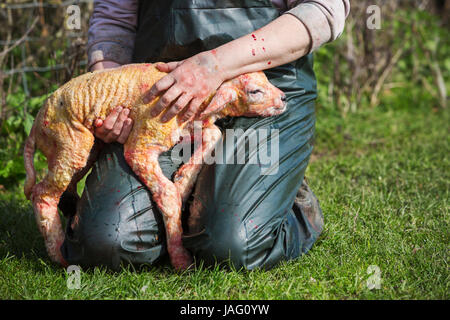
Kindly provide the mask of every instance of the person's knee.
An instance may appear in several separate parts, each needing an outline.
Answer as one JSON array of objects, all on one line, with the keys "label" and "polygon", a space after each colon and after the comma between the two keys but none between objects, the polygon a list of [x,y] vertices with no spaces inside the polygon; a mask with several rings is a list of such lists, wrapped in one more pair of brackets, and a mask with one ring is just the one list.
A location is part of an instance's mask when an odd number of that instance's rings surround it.
[{"label": "person's knee", "polygon": [[193,235],[193,239],[189,240],[188,247],[194,254],[198,261],[203,261],[204,265],[211,266],[218,264],[226,266],[230,266],[238,270],[241,269],[251,270],[259,268],[270,269],[282,261],[293,259],[298,257],[302,252],[301,248],[308,240],[303,238],[299,225],[294,214],[286,216],[274,217],[269,223],[255,224],[255,218],[244,221],[237,219],[234,221],[226,219],[221,219],[216,215],[216,219],[212,219],[199,234]]},{"label": "person's knee", "polygon": [[246,268],[247,267],[245,259],[246,255],[246,242],[244,226],[239,224],[234,226],[232,223],[226,224],[219,224],[205,229],[196,235],[190,236],[185,245],[193,252],[197,259],[201,261],[207,266],[217,265],[216,264],[233,266],[236,269]]},{"label": "person's knee", "polygon": [[114,269],[118,268],[120,261],[119,257],[120,253],[120,247],[121,239],[120,235],[117,231],[102,229],[84,233],[81,238],[83,255],[82,256],[83,263],[87,265],[94,266],[103,265]]}]

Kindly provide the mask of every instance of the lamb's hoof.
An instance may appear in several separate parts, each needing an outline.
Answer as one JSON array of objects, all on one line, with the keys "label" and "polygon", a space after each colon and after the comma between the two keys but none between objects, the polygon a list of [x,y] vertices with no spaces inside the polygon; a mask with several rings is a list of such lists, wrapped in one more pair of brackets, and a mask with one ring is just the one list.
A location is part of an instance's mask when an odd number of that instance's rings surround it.
[{"label": "lamb's hoof", "polygon": [[184,251],[177,254],[172,257],[171,262],[174,268],[178,271],[183,271],[193,266],[193,261],[192,257],[188,251],[186,250],[182,250]]},{"label": "lamb's hoof", "polygon": [[47,252],[51,260],[55,263],[60,265],[65,268],[69,266],[68,262],[64,259],[61,251],[61,247],[64,241],[64,238],[61,238],[57,240],[52,242],[50,241],[46,243],[46,246]]}]

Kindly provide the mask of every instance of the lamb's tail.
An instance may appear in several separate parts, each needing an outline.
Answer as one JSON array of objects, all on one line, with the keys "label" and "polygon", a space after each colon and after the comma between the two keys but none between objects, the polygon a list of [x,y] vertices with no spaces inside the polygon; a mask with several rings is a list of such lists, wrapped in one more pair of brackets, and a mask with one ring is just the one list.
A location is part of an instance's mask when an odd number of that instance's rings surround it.
[{"label": "lamb's tail", "polygon": [[32,189],[36,182],[36,172],[34,166],[34,156],[36,144],[35,141],[35,124],[33,124],[30,134],[26,140],[24,150],[24,161],[26,173],[26,178],[24,188],[24,192],[27,199],[30,199]]}]

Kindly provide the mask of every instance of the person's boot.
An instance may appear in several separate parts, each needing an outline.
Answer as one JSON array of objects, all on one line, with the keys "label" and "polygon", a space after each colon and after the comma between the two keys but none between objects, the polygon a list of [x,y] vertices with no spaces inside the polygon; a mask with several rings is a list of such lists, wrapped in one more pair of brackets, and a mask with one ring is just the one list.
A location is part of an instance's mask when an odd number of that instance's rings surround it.
[{"label": "person's boot", "polygon": [[322,232],[324,223],[323,214],[321,209],[317,198],[307,184],[305,177],[300,188],[298,190],[297,195],[294,202],[293,209],[296,215],[302,214],[304,218],[306,218],[316,232],[319,234]]}]

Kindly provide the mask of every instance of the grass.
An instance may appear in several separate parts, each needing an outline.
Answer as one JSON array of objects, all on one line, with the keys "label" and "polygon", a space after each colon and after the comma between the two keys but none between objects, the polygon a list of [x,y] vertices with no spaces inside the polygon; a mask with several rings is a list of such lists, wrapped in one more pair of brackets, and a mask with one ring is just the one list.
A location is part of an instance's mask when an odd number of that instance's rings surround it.
[{"label": "grass", "polygon": [[[176,275],[168,265],[136,271],[129,268],[117,273],[98,268],[81,272],[81,289],[67,289],[65,271],[51,264],[46,255],[42,240],[36,228],[30,205],[20,194],[6,191],[0,192],[0,299],[449,299],[449,172],[449,113],[445,111],[432,111],[428,108],[403,110],[385,110],[378,108],[365,110],[342,117],[335,111],[324,109],[318,110],[317,139],[313,158],[307,172],[310,185],[320,200],[325,216],[325,230],[310,252],[297,260],[283,263],[270,271],[257,270],[250,272],[201,267],[196,270]],[[369,277],[368,267],[375,264],[380,270],[381,288],[369,290],[366,283]]]}]

